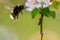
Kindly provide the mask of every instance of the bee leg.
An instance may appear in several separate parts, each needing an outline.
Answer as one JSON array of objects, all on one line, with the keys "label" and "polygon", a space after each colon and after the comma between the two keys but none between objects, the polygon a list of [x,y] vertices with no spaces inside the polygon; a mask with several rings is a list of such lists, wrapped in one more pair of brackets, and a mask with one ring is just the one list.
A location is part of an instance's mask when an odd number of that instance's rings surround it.
[{"label": "bee leg", "polygon": [[22,10],[21,13],[22,14],[23,14]]},{"label": "bee leg", "polygon": [[14,21],[16,22],[18,18],[18,15],[16,15]]},{"label": "bee leg", "polygon": [[17,15],[17,20],[18,18],[18,13]]},{"label": "bee leg", "polygon": [[13,15],[15,21],[16,18],[16,17],[17,16]]}]

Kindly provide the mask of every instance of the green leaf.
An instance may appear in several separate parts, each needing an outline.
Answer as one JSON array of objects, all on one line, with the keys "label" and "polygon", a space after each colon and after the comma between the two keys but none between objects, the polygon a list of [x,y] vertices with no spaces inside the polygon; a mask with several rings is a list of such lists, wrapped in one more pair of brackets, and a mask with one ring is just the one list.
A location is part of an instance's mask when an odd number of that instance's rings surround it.
[{"label": "green leaf", "polygon": [[48,7],[43,9],[43,14],[44,16],[49,17],[55,18],[56,16],[56,15],[55,11],[51,11]]},{"label": "green leaf", "polygon": [[47,17],[49,17],[49,14],[50,10],[47,6],[47,8],[45,8],[41,11],[43,11],[43,15]]},{"label": "green leaf", "polygon": [[36,9],[32,10],[31,15],[32,13],[32,19],[36,17],[36,15],[41,11],[39,9],[35,8]]},{"label": "green leaf", "polygon": [[60,2],[55,1],[55,2],[52,3],[52,6],[56,9],[58,9],[59,5],[60,7]]},{"label": "green leaf", "polygon": [[50,11],[49,15],[53,18],[57,17],[56,16],[56,15],[55,11]]}]

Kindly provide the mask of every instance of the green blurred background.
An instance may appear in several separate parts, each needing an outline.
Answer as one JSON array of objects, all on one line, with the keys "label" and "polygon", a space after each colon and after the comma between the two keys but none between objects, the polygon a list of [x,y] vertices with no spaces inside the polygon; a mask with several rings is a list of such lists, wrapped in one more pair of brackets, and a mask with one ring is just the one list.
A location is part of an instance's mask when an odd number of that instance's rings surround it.
[{"label": "green blurred background", "polygon": [[[14,21],[10,19],[10,10],[6,9],[5,6],[7,4],[5,4],[0,1],[0,25],[1,25],[11,28],[15,31],[18,36],[18,39],[21,40],[28,40],[26,39],[30,37],[30,36],[38,31],[39,31],[38,20],[39,22],[39,15],[36,16],[35,19],[32,19],[31,16],[31,12],[29,12],[25,10],[23,10],[23,14],[20,14],[18,20],[16,22],[12,22]],[[56,17],[57,18],[53,19],[49,17],[44,17],[43,24],[43,30],[49,30],[55,32],[56,32],[60,39],[60,10],[59,8],[56,12]],[[10,4],[10,3],[14,5],[20,4],[24,4],[26,0],[3,0],[6,1]],[[50,34],[49,33],[49,35],[50,35]]]}]

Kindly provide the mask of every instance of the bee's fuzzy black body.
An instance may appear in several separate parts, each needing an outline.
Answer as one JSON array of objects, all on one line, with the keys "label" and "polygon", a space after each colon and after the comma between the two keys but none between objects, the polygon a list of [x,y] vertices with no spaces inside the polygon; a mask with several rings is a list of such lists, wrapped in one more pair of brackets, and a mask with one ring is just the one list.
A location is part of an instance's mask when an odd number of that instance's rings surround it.
[{"label": "bee's fuzzy black body", "polygon": [[15,20],[17,18],[18,20],[18,16],[20,12],[24,9],[24,5],[20,5],[18,6],[19,5],[15,6],[13,10],[12,9],[13,12],[11,14]]}]

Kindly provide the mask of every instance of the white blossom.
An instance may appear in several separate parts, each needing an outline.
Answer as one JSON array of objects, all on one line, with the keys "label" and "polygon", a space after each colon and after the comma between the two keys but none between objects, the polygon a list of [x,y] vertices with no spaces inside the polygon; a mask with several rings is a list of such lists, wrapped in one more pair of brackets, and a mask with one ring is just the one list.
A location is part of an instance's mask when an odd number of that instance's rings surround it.
[{"label": "white blossom", "polygon": [[[31,11],[35,8],[41,8],[42,6],[43,5],[43,8],[47,7],[53,3],[49,0],[27,0],[27,2],[25,4],[27,8],[26,10]],[[43,1],[43,4],[42,3]]]}]

